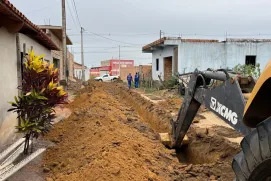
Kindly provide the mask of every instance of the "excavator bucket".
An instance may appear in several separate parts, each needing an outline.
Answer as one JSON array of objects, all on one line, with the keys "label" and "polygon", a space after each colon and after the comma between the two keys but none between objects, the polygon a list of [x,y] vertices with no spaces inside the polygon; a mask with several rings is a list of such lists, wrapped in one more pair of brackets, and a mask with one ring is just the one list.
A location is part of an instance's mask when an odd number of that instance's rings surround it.
[{"label": "excavator bucket", "polygon": [[271,96],[271,60],[270,60],[260,77],[257,82],[251,94],[250,94],[244,110],[243,120],[244,124],[248,126],[248,127],[255,128],[257,124],[263,121],[269,117],[271,116],[270,104]]},{"label": "excavator bucket", "polygon": [[[160,139],[160,140],[164,146],[165,145],[167,147],[171,148],[173,147],[172,143],[173,144],[172,136],[168,133],[159,133]],[[183,139],[181,144],[182,146],[187,145],[188,145],[189,141],[189,139],[187,135],[185,135],[184,139]]]}]

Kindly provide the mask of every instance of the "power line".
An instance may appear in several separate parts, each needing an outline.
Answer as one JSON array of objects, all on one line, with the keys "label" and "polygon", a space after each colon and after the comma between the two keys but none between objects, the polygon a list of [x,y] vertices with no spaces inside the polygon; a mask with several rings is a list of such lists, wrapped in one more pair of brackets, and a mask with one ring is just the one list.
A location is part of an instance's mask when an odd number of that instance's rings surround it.
[{"label": "power line", "polygon": [[84,58],[84,54],[83,39],[83,32],[84,30],[82,26],[81,28],[81,32],[80,30],[81,36],[81,56],[82,70],[82,81],[85,81],[85,73]]},{"label": "power line", "polygon": [[[102,48],[107,49],[116,49],[120,47],[115,46],[117,47],[98,47],[88,46],[84,46],[84,48],[91,48],[96,49],[94,48],[99,48],[104,49]],[[140,48],[143,46],[119,46],[122,48]],[[73,45],[73,48],[82,48],[80,47],[74,47]]]},{"label": "power line", "polygon": [[[122,34],[106,33],[97,33],[98,35],[103,36],[136,36],[153,35],[157,35],[157,33],[126,33]],[[168,35],[185,36],[224,36],[224,34],[209,34],[193,33],[173,33],[161,32],[164,34]],[[227,35],[232,36],[270,36],[271,34],[263,34],[259,33],[251,34],[235,34],[230,33]],[[80,36],[80,34],[76,34],[77,33],[73,34],[68,35],[70,36]],[[95,35],[91,35],[89,36],[93,36]]]},{"label": "power line", "polygon": [[36,10],[34,10],[23,14],[29,14],[34,12],[38,12],[48,8],[51,6],[47,6]]},{"label": "power line", "polygon": [[70,10],[69,0],[65,1],[67,2],[68,8],[71,16],[74,24],[77,30],[78,30],[77,24],[76,24],[73,16],[72,13],[71,8]]},{"label": "power line", "polygon": [[87,31],[87,34],[90,35],[89,33],[93,34],[94,35],[98,36],[105,39],[116,42],[125,44],[136,45],[136,44],[129,43],[116,40],[103,36],[89,31]]},{"label": "power line", "polygon": [[[102,33],[104,34],[100,34],[98,35],[105,36],[144,36],[151,35],[155,35],[158,33],[149,33],[143,34],[139,33],[129,34],[116,34],[106,33]],[[80,36],[80,34],[71,34],[68,36]],[[93,36],[95,35],[90,35]]]},{"label": "power line", "polygon": [[131,58],[121,57],[123,59],[143,59],[141,60],[146,59],[152,59],[152,57],[148,58],[134,57],[133,58],[129,57]]},{"label": "power line", "polygon": [[81,27],[82,27],[80,21],[77,10],[76,4],[74,0],[72,0],[73,2],[73,6],[75,10],[77,19],[80,26]]},{"label": "power line", "polygon": [[[221,36],[221,37],[226,35],[222,34],[208,34],[192,33],[166,33],[167,35],[171,35],[186,36]],[[228,32],[227,36],[270,36],[271,34],[263,34],[259,33],[251,34],[236,34],[232,33],[234,34]]]},{"label": "power line", "polygon": [[[95,52],[90,52],[84,51],[84,53],[118,53],[119,51],[109,51]],[[122,52],[142,52],[142,50],[135,50],[133,51],[120,51]],[[80,53],[82,52],[74,52],[75,54]]]}]

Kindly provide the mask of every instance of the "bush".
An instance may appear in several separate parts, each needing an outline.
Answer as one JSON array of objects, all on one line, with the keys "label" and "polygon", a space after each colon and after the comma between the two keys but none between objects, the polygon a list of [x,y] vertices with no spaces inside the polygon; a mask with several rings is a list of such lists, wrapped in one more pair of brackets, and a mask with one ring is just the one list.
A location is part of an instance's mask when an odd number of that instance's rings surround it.
[{"label": "bush", "polygon": [[49,65],[47,62],[43,61],[43,56],[35,56],[33,51],[31,51],[24,62],[23,71],[23,77],[21,90],[23,95],[14,98],[16,102],[10,102],[13,108],[12,108],[7,111],[12,111],[18,113],[18,117],[19,125],[15,127],[20,133],[24,133],[25,141],[24,153],[27,154],[29,147],[29,140],[32,138],[37,138],[41,135],[47,134],[52,126],[52,121],[55,116],[54,111],[54,107],[59,104],[66,104],[68,95],[62,88],[57,86],[58,80],[58,69],[53,68],[53,64]]},{"label": "bush", "polygon": [[168,81],[164,81],[166,82],[164,83],[166,88],[171,88],[177,85],[178,85],[179,81],[178,74],[175,75],[173,75]]},{"label": "bush", "polygon": [[172,77],[171,79],[166,82],[166,87],[170,88],[173,87],[178,84],[178,79],[176,77]]},{"label": "bush", "polygon": [[235,66],[234,69],[235,72],[240,74],[244,76],[251,76],[257,79],[258,79],[261,73],[260,66],[260,64],[256,64],[256,66],[250,65],[241,65],[239,64]]}]

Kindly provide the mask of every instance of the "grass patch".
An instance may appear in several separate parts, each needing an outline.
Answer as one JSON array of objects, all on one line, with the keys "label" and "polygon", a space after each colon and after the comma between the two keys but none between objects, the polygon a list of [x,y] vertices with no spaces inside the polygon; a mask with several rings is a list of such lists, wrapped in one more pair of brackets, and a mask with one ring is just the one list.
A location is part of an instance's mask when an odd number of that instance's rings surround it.
[{"label": "grass patch", "polygon": [[141,89],[145,91],[144,92],[148,94],[156,92],[158,90],[155,88],[143,88]]}]

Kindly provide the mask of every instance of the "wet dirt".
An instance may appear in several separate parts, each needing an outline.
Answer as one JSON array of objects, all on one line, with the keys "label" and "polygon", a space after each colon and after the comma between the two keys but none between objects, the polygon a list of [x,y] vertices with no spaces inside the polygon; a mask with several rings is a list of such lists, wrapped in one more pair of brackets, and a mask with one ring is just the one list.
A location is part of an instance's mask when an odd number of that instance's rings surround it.
[{"label": "wet dirt", "polygon": [[188,134],[190,141],[189,145],[185,147],[177,153],[164,147],[159,140],[158,133],[170,131],[169,121],[180,107],[181,100],[169,99],[162,103],[155,104],[145,99],[137,93],[127,89],[120,84],[114,83],[93,83],[78,93],[78,97],[68,106],[72,111],[71,117],[57,124],[54,129],[45,138],[55,143],[55,146],[49,148],[44,155],[43,168],[46,173],[46,180],[72,180],[109,180],[136,180],[140,181],[145,180],[177,180],[193,181],[216,180],[231,181],[235,177],[231,168],[231,159],[239,150],[239,146],[208,130],[192,126]]}]

